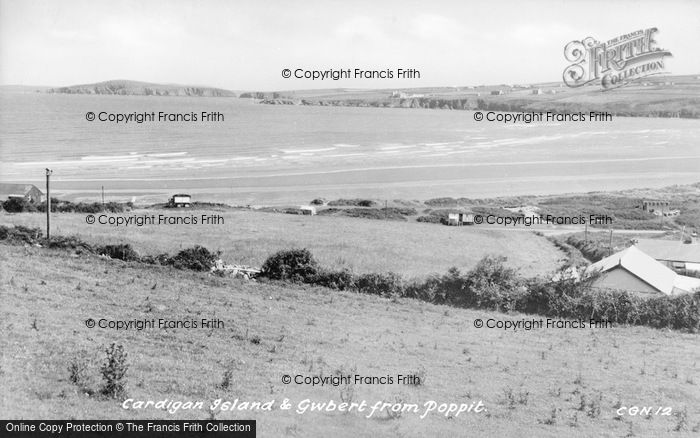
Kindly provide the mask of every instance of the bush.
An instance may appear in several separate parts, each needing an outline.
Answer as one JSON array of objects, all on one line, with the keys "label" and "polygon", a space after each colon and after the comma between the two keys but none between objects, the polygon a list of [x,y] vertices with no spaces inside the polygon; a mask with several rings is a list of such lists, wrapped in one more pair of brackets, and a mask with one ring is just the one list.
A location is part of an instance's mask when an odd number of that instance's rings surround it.
[{"label": "bush", "polygon": [[376,205],[374,201],[367,199],[339,199],[332,201],[328,202],[328,206],[347,206],[368,207],[372,207]]},{"label": "bush", "polygon": [[130,244],[119,244],[115,245],[107,245],[99,249],[99,255],[105,255],[111,258],[126,261],[136,261],[140,260],[138,253],[134,250]]},{"label": "bush", "polygon": [[465,280],[457,267],[451,267],[445,275],[434,275],[422,282],[415,282],[407,286],[404,293],[406,297],[414,298],[438,304],[453,304],[456,298],[463,296],[467,293]]},{"label": "bush", "polygon": [[34,228],[18,225],[11,228],[0,224],[0,240],[5,240],[11,243],[23,243],[34,244],[42,238],[43,234],[41,228]]},{"label": "bush", "polygon": [[105,350],[107,357],[105,363],[101,366],[100,370],[102,374],[104,382],[101,392],[102,394],[111,398],[118,398],[124,396],[126,392],[126,374],[128,370],[128,366],[126,361],[127,355],[124,351],[123,346],[113,343]]},{"label": "bush", "polygon": [[573,246],[579,250],[586,258],[592,262],[596,262],[603,259],[609,255],[609,248],[597,242],[591,241],[587,242],[584,240],[570,235],[565,242]]},{"label": "bush", "polygon": [[3,202],[2,206],[4,210],[10,213],[33,212],[37,211],[37,207],[23,198],[12,197]]},{"label": "bush", "polygon": [[206,248],[198,245],[191,248],[188,248],[181,251],[175,256],[167,260],[167,264],[171,265],[177,269],[188,269],[198,271],[209,271],[221,254],[211,252]]},{"label": "bush", "polygon": [[95,249],[89,244],[83,241],[77,236],[53,236],[49,242],[47,242],[49,248],[62,249],[66,249],[84,251],[90,253],[94,253]]},{"label": "bush", "polygon": [[149,264],[166,265],[170,264],[171,257],[167,253],[163,253],[155,256],[147,255],[140,258],[141,262]]},{"label": "bush", "polygon": [[[126,203],[108,202],[103,205],[101,202],[84,203],[84,202],[75,203],[68,201],[52,198],[51,212],[68,213],[89,213],[93,214],[101,212],[107,212],[118,213],[123,212],[129,208],[131,203]],[[37,206],[37,211],[46,212],[46,207],[45,202]]]},{"label": "bush", "polygon": [[289,280],[295,282],[313,283],[319,272],[318,264],[308,249],[293,249],[280,251],[267,258],[261,269],[261,275],[270,279],[283,280]]},{"label": "bush", "polygon": [[402,280],[398,274],[391,272],[385,273],[372,273],[360,275],[355,281],[355,286],[358,292],[362,293],[378,295],[386,297],[397,296],[404,296],[404,288]]},{"label": "bush", "polygon": [[519,300],[523,298],[525,290],[520,287],[522,282],[516,270],[505,266],[506,257],[491,257],[487,256],[480,260],[476,267],[469,271],[464,278],[464,285],[456,294],[447,296],[447,301],[452,304],[463,307],[472,307],[506,311],[515,310]]},{"label": "bush", "polygon": [[447,223],[447,219],[442,218],[436,215],[425,215],[423,216],[419,216],[416,220],[417,222],[432,223]]},{"label": "bush", "polygon": [[355,288],[355,279],[351,271],[345,269],[337,271],[332,270],[320,269],[313,281],[314,284],[338,290],[345,290]]}]

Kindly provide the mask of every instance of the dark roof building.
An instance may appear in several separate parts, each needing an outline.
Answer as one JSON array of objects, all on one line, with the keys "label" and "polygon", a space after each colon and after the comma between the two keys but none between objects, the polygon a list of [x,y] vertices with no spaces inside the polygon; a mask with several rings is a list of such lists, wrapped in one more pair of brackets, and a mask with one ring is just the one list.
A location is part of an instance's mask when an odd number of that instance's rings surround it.
[{"label": "dark roof building", "polygon": [[45,199],[45,194],[34,185],[28,184],[0,183],[0,200],[4,200],[10,198],[23,198],[30,202],[43,202]]}]

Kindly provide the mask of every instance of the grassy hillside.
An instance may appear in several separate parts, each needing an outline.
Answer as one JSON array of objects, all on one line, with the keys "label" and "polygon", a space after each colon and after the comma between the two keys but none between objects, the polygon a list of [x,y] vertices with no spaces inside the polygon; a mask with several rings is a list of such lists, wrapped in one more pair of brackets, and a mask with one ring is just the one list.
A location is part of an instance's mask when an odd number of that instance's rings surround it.
[{"label": "grassy hillside", "polygon": [[[368,419],[357,414],[273,412],[218,413],[216,418],[257,418],[260,436],[564,436],[692,436],[700,430],[700,354],[697,335],[635,327],[517,331],[473,328],[475,318],[518,319],[525,317],[449,308],[410,300],[390,300],[323,289],[249,282],[66,253],[41,248],[0,245],[2,318],[0,408],[7,418],[207,418],[207,411],[180,411],[173,415],[160,410],[124,411],[117,400],[106,399],[95,393],[101,384],[99,368],[105,357],[104,349],[113,342],[123,345],[127,355],[126,393],[134,399],[214,400],[218,398],[247,400],[338,401],[343,397],[358,401],[400,400],[421,404],[429,400],[458,403],[482,400],[488,411],[451,418],[431,414],[422,420],[410,413],[394,419],[385,414]],[[424,377],[422,386],[388,385],[360,385],[351,387],[317,387],[282,384],[282,374],[329,375],[339,371],[378,376],[416,373]],[[215,318],[225,321],[225,329],[118,331],[85,328],[86,318],[132,319],[147,318]],[[671,416],[616,416],[619,406],[671,406]],[[71,383],[68,368],[79,369],[79,384]]]},{"label": "grassy hillside", "polygon": [[[209,214],[220,214],[224,217],[225,225],[174,225],[134,227],[113,227],[106,225],[86,225],[86,214],[60,213],[52,215],[52,232],[58,235],[78,234],[89,243],[107,244],[123,242],[130,243],[143,254],[153,255],[164,252],[172,252],[198,244],[213,250],[221,250],[223,258],[228,262],[259,266],[270,254],[283,249],[302,247],[310,249],[323,265],[334,268],[348,268],[358,272],[378,272],[395,271],[407,277],[422,276],[436,272],[441,273],[454,266],[464,269],[473,267],[484,255],[505,255],[510,265],[519,268],[528,276],[548,273],[557,270],[563,255],[551,242],[532,233],[514,233],[497,229],[489,230],[463,227],[459,229],[412,222],[376,221],[342,217],[300,216],[251,211],[171,210],[154,209],[109,215],[126,217],[133,214],[163,214],[169,216],[183,216]],[[0,224],[14,224],[44,228],[46,216],[36,213],[9,214],[0,212]]]}]

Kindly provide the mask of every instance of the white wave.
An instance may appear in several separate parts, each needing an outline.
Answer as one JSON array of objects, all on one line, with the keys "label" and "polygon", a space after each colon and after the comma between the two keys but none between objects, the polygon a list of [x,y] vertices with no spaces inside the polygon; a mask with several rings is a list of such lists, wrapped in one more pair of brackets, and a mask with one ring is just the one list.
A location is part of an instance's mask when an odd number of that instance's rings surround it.
[{"label": "white wave", "polygon": [[446,142],[428,143],[424,143],[425,146],[431,146],[429,147],[438,146],[443,146],[461,144],[462,142],[460,141],[455,141],[451,142]]},{"label": "white wave", "polygon": [[187,152],[174,152],[170,153],[149,153],[144,156],[149,157],[159,157],[163,158],[167,157],[182,156],[187,155]]},{"label": "white wave", "polygon": [[413,148],[419,146],[414,144],[415,145],[387,145],[381,146],[377,149],[384,151],[390,151],[404,149],[408,149]]},{"label": "white wave", "polygon": [[81,157],[81,161],[114,161],[112,162],[119,161],[133,161],[144,156],[141,154],[131,153],[133,154],[125,155],[99,156],[85,156]]},{"label": "white wave", "polygon": [[361,146],[359,145],[352,144],[337,143],[332,145],[339,148],[356,148]]},{"label": "white wave", "polygon": [[320,152],[331,151],[337,149],[334,147],[329,147],[329,148],[307,149],[286,149],[288,150],[282,149],[281,151],[286,154],[296,154],[311,153]]},{"label": "white wave", "polygon": [[335,158],[354,157],[367,156],[370,154],[362,153],[350,153],[346,154],[338,154],[326,155],[323,157],[328,158]]}]

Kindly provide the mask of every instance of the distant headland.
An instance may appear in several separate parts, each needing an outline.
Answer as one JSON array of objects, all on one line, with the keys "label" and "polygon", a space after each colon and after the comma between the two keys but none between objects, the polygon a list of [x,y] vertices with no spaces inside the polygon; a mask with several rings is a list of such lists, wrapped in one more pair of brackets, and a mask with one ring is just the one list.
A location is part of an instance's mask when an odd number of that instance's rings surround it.
[{"label": "distant headland", "polygon": [[195,86],[172,84],[160,84],[127,80],[111,80],[102,82],[47,89],[47,93],[110,95],[164,96],[188,96],[211,97],[237,97],[236,93],[232,91],[223,89],[203,86]]}]

